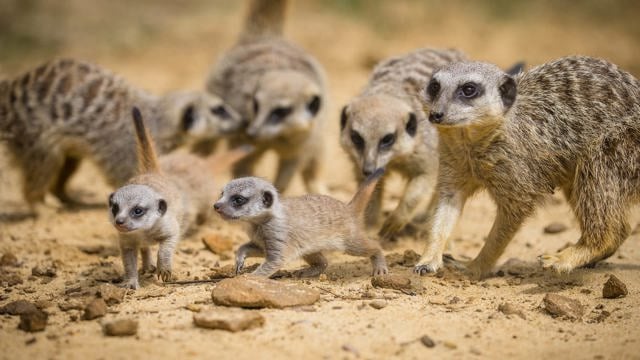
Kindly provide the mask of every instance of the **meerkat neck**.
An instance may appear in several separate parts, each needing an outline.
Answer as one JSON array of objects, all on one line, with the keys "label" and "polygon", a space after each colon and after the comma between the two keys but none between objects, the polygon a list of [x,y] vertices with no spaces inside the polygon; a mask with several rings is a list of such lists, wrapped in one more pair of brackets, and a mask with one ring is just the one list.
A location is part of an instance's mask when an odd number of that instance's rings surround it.
[{"label": "meerkat neck", "polygon": [[459,142],[476,145],[489,145],[502,136],[503,132],[503,125],[502,121],[488,121],[479,125],[458,127],[439,127],[438,130],[440,136],[444,138],[455,139]]}]

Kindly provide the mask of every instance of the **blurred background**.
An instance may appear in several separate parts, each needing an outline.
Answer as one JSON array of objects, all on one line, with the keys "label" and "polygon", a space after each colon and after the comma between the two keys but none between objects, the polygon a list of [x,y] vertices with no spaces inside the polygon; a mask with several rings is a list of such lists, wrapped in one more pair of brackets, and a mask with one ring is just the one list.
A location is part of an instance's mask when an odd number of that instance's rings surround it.
[{"label": "blurred background", "polygon": [[[420,47],[455,47],[463,50],[472,58],[489,61],[505,67],[524,59],[529,67],[568,54],[584,54],[606,58],[640,77],[640,0],[542,0],[538,1],[504,0],[479,1],[407,0],[388,1],[376,0],[292,0],[284,33],[319,59],[328,74],[331,102],[327,141],[328,155],[339,162],[334,166],[349,165],[337,143],[338,110],[365,85],[369,72],[376,62],[388,56],[401,54]],[[95,62],[127,78],[132,84],[156,93],[183,88],[202,88],[207,74],[218,57],[233,44],[242,25],[246,1],[217,0],[0,0],[0,77],[13,77],[53,57],[68,56]]]}]

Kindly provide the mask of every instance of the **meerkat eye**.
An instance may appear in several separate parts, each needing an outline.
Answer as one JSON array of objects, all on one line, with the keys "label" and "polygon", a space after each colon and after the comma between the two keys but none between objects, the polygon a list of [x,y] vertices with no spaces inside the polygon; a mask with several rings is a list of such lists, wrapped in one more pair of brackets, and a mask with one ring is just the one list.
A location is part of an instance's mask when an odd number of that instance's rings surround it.
[{"label": "meerkat eye", "polygon": [[211,113],[215,116],[219,117],[222,119],[226,120],[231,118],[230,114],[224,106],[220,105],[221,106],[214,107],[210,109]]},{"label": "meerkat eye", "polygon": [[429,83],[427,89],[427,94],[432,98],[434,98],[439,92],[441,87],[438,81],[434,79],[432,79]]},{"label": "meerkat eye", "polygon": [[411,137],[415,136],[417,129],[417,120],[416,116],[412,111],[409,115],[409,118],[405,128],[407,132]]},{"label": "meerkat eye", "polygon": [[232,205],[235,207],[239,207],[247,203],[248,199],[242,196],[238,195],[233,195],[230,200]]},{"label": "meerkat eye", "polygon": [[186,131],[192,128],[195,122],[195,111],[194,106],[191,105],[186,108],[183,113],[182,118],[182,127],[184,131]]},{"label": "meerkat eye", "polygon": [[258,114],[259,108],[259,104],[256,98],[254,98],[253,101],[253,109],[254,115]]},{"label": "meerkat eye", "polygon": [[290,107],[277,107],[271,112],[266,122],[273,125],[281,123],[292,111],[292,108]]},{"label": "meerkat eye", "polygon": [[111,207],[111,211],[114,217],[119,213],[119,205],[114,203],[112,203]]},{"label": "meerkat eye", "polygon": [[347,108],[348,107],[344,106],[341,112],[340,121],[340,126],[341,132],[345,128],[347,120]]},{"label": "meerkat eye", "polygon": [[384,150],[388,149],[395,143],[396,135],[394,134],[387,134],[380,140],[379,144],[379,148]]},{"label": "meerkat eye", "polygon": [[314,95],[309,103],[308,102],[307,108],[313,117],[314,116],[318,113],[321,107],[321,99],[319,96],[315,95],[315,97]]},{"label": "meerkat eye", "polygon": [[359,133],[352,129],[351,134],[351,140],[354,145],[359,151],[363,150],[365,145],[365,141]]},{"label": "meerkat eye", "polygon": [[132,217],[139,217],[145,214],[146,210],[144,208],[137,206],[133,208],[130,213]]},{"label": "meerkat eye", "polygon": [[472,98],[478,95],[478,88],[476,84],[472,83],[465,83],[460,89],[461,92],[464,97],[468,98]]}]

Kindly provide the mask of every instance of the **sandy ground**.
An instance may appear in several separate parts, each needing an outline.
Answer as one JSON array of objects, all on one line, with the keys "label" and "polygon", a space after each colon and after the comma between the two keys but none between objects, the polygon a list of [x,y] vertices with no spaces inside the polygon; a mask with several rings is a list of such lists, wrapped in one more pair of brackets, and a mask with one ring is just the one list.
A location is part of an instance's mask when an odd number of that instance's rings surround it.
[{"label": "sandy ground", "polygon": [[[267,358],[503,358],[640,359],[640,233],[633,234],[611,258],[592,269],[580,269],[565,277],[545,272],[537,266],[536,257],[578,240],[579,229],[568,206],[560,196],[553,197],[520,230],[499,262],[516,259],[526,263],[525,271],[473,282],[451,268],[417,280],[421,285],[417,295],[371,288],[368,261],[334,253],[325,280],[278,280],[296,282],[322,290],[321,300],[311,307],[260,311],[267,320],[263,328],[236,333],[195,328],[187,304],[213,308],[210,295],[213,284],[165,285],[148,278],[140,290],[128,293],[124,302],[111,307],[104,320],[78,321],[80,311],[60,311],[58,304],[95,285],[118,280],[122,272],[114,229],[109,225],[105,201],[110,189],[88,162],[70,184],[73,196],[98,206],[81,210],[56,209],[36,220],[18,216],[26,210],[19,193],[19,175],[8,165],[6,153],[0,151],[0,253],[13,252],[21,262],[19,268],[0,268],[1,273],[16,272],[24,282],[0,291],[0,306],[19,298],[39,302],[50,315],[46,331],[30,334],[17,329],[18,317],[0,316],[0,358],[196,358],[211,357],[244,359]],[[583,53],[605,57],[640,75],[637,25],[622,29],[614,24],[588,24],[578,15],[564,19],[561,12],[517,8],[518,18],[509,21],[463,4],[421,7],[410,0],[393,5],[375,2],[377,8],[333,9],[324,2],[297,2],[291,10],[286,34],[304,46],[325,65],[331,86],[332,116],[328,118],[327,153],[331,161],[327,181],[336,197],[347,200],[355,188],[348,161],[337,144],[337,110],[365,84],[371,62],[421,46],[460,47],[472,56],[505,66],[522,59],[533,65],[564,54]],[[155,92],[184,87],[199,88],[213,60],[234,41],[242,9],[238,3],[194,1],[181,8],[164,2],[159,5],[143,1],[130,10],[124,1],[89,5],[82,1],[46,2],[25,16],[43,27],[29,36],[42,40],[29,51],[13,50],[0,64],[1,74],[16,74],[53,55],[75,56],[95,61],[130,78],[131,82]],[[205,278],[219,266],[231,264],[230,253],[215,255],[203,247],[200,237],[211,232],[230,236],[237,246],[246,238],[241,229],[215,220],[181,242],[173,262],[178,280]],[[491,226],[495,210],[489,198],[482,194],[468,204],[453,236],[453,254],[461,259],[474,257]],[[557,293],[580,301],[586,309],[583,319],[575,321],[552,318],[540,307],[545,293]],[[139,320],[138,336],[128,338],[109,338],[102,335],[100,321],[130,316]],[[411,269],[397,263],[405,250],[423,251],[421,239],[403,238],[387,253],[392,273],[410,273]],[[613,300],[602,299],[602,286],[609,274],[614,274],[627,284],[629,296]],[[51,279],[31,276],[31,269],[37,265],[57,268],[57,275]],[[511,303],[522,310],[525,319],[497,311],[501,303]],[[569,230],[553,235],[543,234],[543,228],[553,221],[567,225]],[[395,179],[386,207],[392,207],[402,188],[401,179]],[[371,296],[387,299],[388,305],[378,311],[368,305]],[[259,169],[261,175],[272,176],[272,159],[267,159]],[[427,334],[437,345],[428,349],[418,339]],[[80,249],[103,245],[99,254],[87,254]],[[640,220],[640,212],[635,208],[630,219],[634,227]],[[297,179],[290,194],[301,194],[302,187]],[[230,176],[222,173],[217,179],[221,186]],[[0,16],[6,16],[9,5],[0,8]],[[12,30],[20,33],[27,25],[17,25]],[[356,17],[351,12],[363,11],[366,16]],[[303,264],[293,263],[287,269],[296,269]],[[61,28],[56,27],[54,18],[60,19]],[[11,43],[5,36],[0,44]]]}]

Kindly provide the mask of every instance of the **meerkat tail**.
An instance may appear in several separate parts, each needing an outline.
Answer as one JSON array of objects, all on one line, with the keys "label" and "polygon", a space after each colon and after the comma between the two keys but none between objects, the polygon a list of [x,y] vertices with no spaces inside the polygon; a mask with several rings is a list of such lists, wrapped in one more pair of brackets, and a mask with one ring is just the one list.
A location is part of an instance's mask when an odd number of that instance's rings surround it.
[{"label": "meerkat tail", "polygon": [[145,126],[140,110],[136,107],[133,107],[132,111],[133,121],[135,126],[138,157],[138,169],[140,173],[159,172],[159,167],[153,141]]},{"label": "meerkat tail", "polygon": [[381,168],[376,170],[373,174],[369,175],[360,186],[358,190],[352,199],[349,203],[349,206],[353,207],[357,214],[364,215],[365,210],[372,195],[374,191],[378,181],[384,173],[384,169]]},{"label": "meerkat tail", "polygon": [[243,145],[238,147],[231,149],[222,154],[215,154],[207,158],[207,161],[210,165],[210,167],[214,173],[218,173],[226,170],[230,168],[233,164],[249,155],[253,151],[255,147],[251,145]]},{"label": "meerkat tail", "polygon": [[258,36],[273,35],[278,36],[282,34],[283,30],[286,11],[288,0],[251,0],[249,6],[243,31],[240,37],[241,41]]}]

